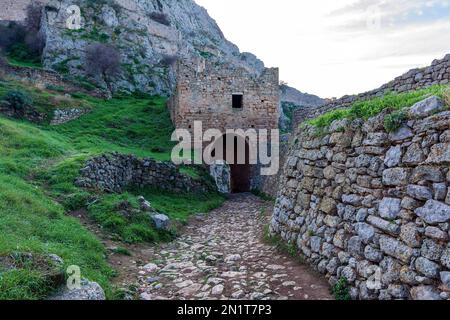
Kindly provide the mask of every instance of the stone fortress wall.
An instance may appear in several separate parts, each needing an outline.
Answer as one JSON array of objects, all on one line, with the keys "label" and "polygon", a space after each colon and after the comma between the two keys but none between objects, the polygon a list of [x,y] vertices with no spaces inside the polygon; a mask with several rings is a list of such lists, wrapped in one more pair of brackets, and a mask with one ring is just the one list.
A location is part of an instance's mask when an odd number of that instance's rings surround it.
[{"label": "stone fortress wall", "polygon": [[366,100],[383,95],[390,91],[399,93],[403,92],[428,87],[437,84],[450,84],[450,53],[440,60],[434,60],[430,66],[423,68],[413,69],[377,89],[356,95],[345,96],[339,99],[331,101],[319,107],[301,108],[294,112],[294,128],[307,119],[312,119],[329,111],[341,108],[349,107],[356,101]]},{"label": "stone fortress wall", "polygon": [[[224,135],[227,129],[241,129],[245,131],[249,129],[267,129],[269,133],[271,129],[278,129],[280,96],[279,83],[279,70],[275,68],[265,68],[260,72],[252,72],[238,65],[226,64],[216,59],[200,58],[187,61],[181,58],[177,65],[177,82],[176,89],[168,104],[172,120],[176,128],[189,130],[194,138],[194,121],[202,121],[203,133],[208,129],[219,129]],[[240,172],[238,166],[231,167],[231,182],[250,180],[249,189],[259,189],[264,185],[266,180],[261,177],[258,165],[252,165],[243,171],[249,170],[249,174]],[[233,95],[242,95],[242,108],[233,108]]]},{"label": "stone fortress wall", "polygon": [[[223,133],[226,129],[278,129],[278,107],[280,102],[279,83],[279,72],[277,68],[264,69],[261,74],[251,73],[243,68],[221,63],[216,60],[212,60],[200,58],[189,61],[179,60],[177,67],[177,84],[175,92],[169,102],[172,120],[177,128],[188,129],[193,128],[194,121],[202,121],[204,130],[210,128],[220,129]],[[235,92],[243,94],[243,109],[232,109],[232,96]]]},{"label": "stone fortress wall", "polygon": [[173,192],[195,192],[204,193],[212,190],[211,186],[207,185],[204,181],[195,179],[180,172],[178,167],[169,162],[160,162],[150,159],[140,159],[132,155],[125,155],[117,153],[112,153],[99,156],[89,160],[81,171],[80,175],[75,184],[80,187],[95,189],[99,189],[104,191],[122,193],[127,187],[152,187]]},{"label": "stone fortress wall", "polygon": [[333,286],[342,278],[347,279],[352,299],[450,299],[450,110],[437,97],[431,97],[410,109],[410,120],[395,133],[388,133],[383,127],[385,112],[367,121],[357,120],[351,122],[347,120],[335,121],[324,136],[318,136],[314,128],[306,126],[294,136],[281,179],[279,192],[270,227],[272,234],[280,235],[285,241],[295,244],[306,261],[327,277]]},{"label": "stone fortress wall", "polygon": [[29,4],[34,3],[38,3],[45,4],[50,0],[2,0],[0,3],[0,20],[11,21],[23,21],[26,16],[26,9]]}]

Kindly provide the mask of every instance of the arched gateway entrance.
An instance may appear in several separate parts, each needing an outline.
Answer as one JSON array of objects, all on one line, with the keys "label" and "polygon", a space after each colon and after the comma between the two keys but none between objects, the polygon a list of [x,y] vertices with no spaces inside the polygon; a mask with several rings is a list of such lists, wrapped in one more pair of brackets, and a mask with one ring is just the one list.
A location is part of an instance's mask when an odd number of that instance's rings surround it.
[{"label": "arched gateway entrance", "polygon": [[[251,176],[252,166],[250,163],[250,150],[248,140],[240,136],[232,134],[228,134],[221,137],[215,144],[211,156],[216,157],[217,148],[222,148],[222,153],[220,156],[220,160],[224,160],[230,167],[230,189],[231,193],[238,193],[249,192],[251,189]],[[217,155],[218,159],[219,155]]]}]

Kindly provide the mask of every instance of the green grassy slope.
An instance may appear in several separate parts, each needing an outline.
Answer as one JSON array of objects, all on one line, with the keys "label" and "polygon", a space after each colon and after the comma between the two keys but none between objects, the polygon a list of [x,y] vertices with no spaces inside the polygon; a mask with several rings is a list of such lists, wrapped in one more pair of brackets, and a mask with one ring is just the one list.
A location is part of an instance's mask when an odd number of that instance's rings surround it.
[{"label": "green grassy slope", "polygon": [[[224,199],[220,195],[165,194],[155,190],[132,190],[121,195],[112,195],[91,192],[75,187],[73,182],[87,159],[100,153],[115,151],[163,160],[169,160],[172,144],[170,136],[173,129],[162,97],[120,97],[107,101],[76,94],[71,99],[77,104],[89,105],[93,112],[73,122],[60,126],[36,125],[23,121],[8,119],[0,116],[0,258],[15,252],[31,252],[37,254],[53,253],[62,257],[67,265],[77,265],[81,267],[82,275],[90,280],[97,281],[105,288],[110,298],[114,292],[109,282],[114,273],[107,264],[103,245],[75,219],[67,216],[67,212],[84,208],[107,232],[115,234],[119,240],[130,242],[156,242],[170,239],[174,234],[156,232],[147,217],[139,215],[130,220],[119,214],[117,206],[124,201],[129,201],[133,207],[137,207],[136,197],[142,193],[156,209],[166,213],[174,220],[184,223],[189,215],[207,211],[220,205]],[[0,299],[37,299],[45,297],[52,289],[40,272],[32,267],[6,271],[0,260]],[[38,108],[52,101],[44,98],[58,94],[49,90],[24,87],[25,85],[0,82],[0,99],[11,86],[30,91]]]}]

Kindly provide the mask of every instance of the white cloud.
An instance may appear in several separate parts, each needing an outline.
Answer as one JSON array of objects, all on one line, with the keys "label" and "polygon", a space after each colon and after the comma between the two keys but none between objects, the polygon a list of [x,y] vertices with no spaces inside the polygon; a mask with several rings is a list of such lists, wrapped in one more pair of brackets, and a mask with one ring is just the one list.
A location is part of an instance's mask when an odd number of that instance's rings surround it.
[{"label": "white cloud", "polygon": [[[447,0],[322,0],[310,1],[274,0],[196,0],[196,2],[208,9],[210,14],[218,23],[227,38],[238,45],[244,51],[253,52],[269,66],[280,66],[281,78],[301,90],[327,97],[356,93],[372,89],[390,80],[411,68],[429,64],[433,59],[441,57],[450,52],[450,12]],[[379,11],[375,11],[381,18],[380,29],[371,15],[375,12],[367,9],[375,4],[379,6]],[[422,17],[417,16],[417,10],[423,10]]]}]

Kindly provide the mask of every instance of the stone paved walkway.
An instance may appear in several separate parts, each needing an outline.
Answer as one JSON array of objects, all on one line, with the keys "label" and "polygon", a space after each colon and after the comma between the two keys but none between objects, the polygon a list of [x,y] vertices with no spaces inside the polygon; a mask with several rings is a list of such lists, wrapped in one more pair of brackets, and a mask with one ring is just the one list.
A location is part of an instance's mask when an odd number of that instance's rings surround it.
[{"label": "stone paved walkway", "polygon": [[146,300],[177,299],[249,299],[253,300],[280,299],[306,300],[311,299],[331,299],[327,281],[294,259],[278,252],[275,248],[263,242],[263,229],[267,225],[269,205],[251,194],[233,195],[221,208],[215,210],[205,217],[199,217],[189,224],[183,235],[174,242],[155,248],[147,265],[140,268],[139,274],[140,298]]}]

